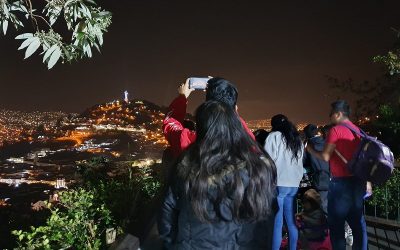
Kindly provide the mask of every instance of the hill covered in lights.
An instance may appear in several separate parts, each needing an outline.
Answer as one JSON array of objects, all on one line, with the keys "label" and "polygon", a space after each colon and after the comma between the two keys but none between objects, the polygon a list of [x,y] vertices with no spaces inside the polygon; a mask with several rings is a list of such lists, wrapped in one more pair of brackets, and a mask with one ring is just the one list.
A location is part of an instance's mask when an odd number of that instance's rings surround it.
[{"label": "hill covered in lights", "polygon": [[0,147],[1,156],[0,160],[12,157],[17,157],[22,161],[33,159],[31,155],[43,155],[40,161],[51,162],[73,162],[78,159],[87,158],[97,155],[128,158],[161,154],[166,144],[162,131],[162,122],[165,115],[166,109],[148,101],[142,100],[132,100],[127,102],[119,100],[95,105],[86,109],[80,114],[64,114],[56,116],[48,116],[36,115],[37,121],[31,122],[24,127],[20,126],[15,130],[15,119],[19,119],[21,123],[28,118],[21,114],[12,120],[6,116],[10,113],[4,112],[4,121],[14,121],[10,124],[4,124],[4,130],[6,135],[16,132],[4,139],[7,144]]},{"label": "hill covered in lights", "polygon": [[116,100],[111,102],[95,105],[85,110],[80,116],[75,118],[79,121],[85,121],[91,124],[100,125],[113,125],[125,127],[128,126],[132,126],[136,128],[142,128],[150,130],[161,129],[162,121],[165,115],[166,109],[148,101],[142,100],[132,100],[128,102]]}]

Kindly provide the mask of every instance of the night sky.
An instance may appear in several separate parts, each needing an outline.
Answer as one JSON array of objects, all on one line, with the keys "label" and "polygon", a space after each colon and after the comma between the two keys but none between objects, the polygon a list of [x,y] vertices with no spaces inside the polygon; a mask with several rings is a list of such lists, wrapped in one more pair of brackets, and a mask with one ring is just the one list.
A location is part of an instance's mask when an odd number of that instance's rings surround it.
[{"label": "night sky", "polygon": [[[68,65],[57,64],[53,70],[48,71],[37,54],[24,61],[22,52],[17,50],[20,41],[15,41],[13,33],[0,38],[0,108],[23,110],[60,110],[70,112],[80,112],[90,106],[122,97],[124,89],[128,90],[133,98],[145,99],[161,105],[168,105],[176,93],[177,86],[189,76],[222,76],[237,84],[239,91],[239,112],[246,119],[257,119],[268,118],[277,113],[285,113],[294,121],[324,122],[328,119],[329,105],[337,96],[329,87],[325,75],[335,76],[344,79],[351,77],[357,80],[374,79],[382,73],[382,68],[372,62],[372,57],[388,50],[394,42],[395,37],[389,28],[394,27],[400,28],[400,0],[337,1],[333,0],[271,1],[241,1],[209,0],[193,1],[142,0],[105,0],[98,3],[113,13],[113,23],[104,38],[105,44],[101,54],[96,53],[93,58]],[[204,93],[194,93],[189,106],[191,112],[204,98]]]}]

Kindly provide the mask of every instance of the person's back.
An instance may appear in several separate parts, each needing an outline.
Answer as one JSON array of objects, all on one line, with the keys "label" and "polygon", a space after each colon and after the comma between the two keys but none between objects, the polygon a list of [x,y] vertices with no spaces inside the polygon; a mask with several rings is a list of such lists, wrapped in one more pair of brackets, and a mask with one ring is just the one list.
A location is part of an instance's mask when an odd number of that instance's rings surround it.
[{"label": "person's back", "polygon": [[353,176],[346,164],[340,156],[341,154],[347,161],[352,158],[360,142],[360,138],[353,133],[347,128],[340,124],[345,123],[349,126],[353,128],[357,131],[361,130],[350,121],[345,121],[339,124],[338,124],[331,128],[327,138],[327,143],[336,145],[335,149],[337,152],[333,154],[329,162],[331,169],[332,176],[336,177],[340,177]]},{"label": "person's back", "polygon": [[196,141],[185,151],[176,167],[175,179],[172,183],[163,202],[160,219],[158,224],[160,236],[164,241],[166,248],[175,249],[270,249],[272,235],[268,219],[272,213],[275,195],[276,179],[276,170],[273,162],[259,151],[256,143],[243,129],[240,119],[234,110],[225,104],[214,101],[208,101],[200,106],[196,113]]},{"label": "person's back", "polygon": [[[267,240],[268,236],[268,227],[270,224],[266,219],[257,221],[250,220],[236,221],[232,212],[233,208],[232,205],[233,201],[231,197],[227,196],[222,199],[218,208],[216,209],[213,204],[218,196],[218,185],[213,186],[213,182],[220,182],[233,183],[233,178],[237,178],[234,168],[229,167],[223,170],[223,175],[215,175],[209,177],[210,186],[207,192],[208,199],[206,204],[204,204],[207,208],[207,212],[210,222],[205,223],[198,218],[193,210],[190,198],[184,191],[185,187],[182,179],[176,181],[174,193],[179,197],[177,207],[180,212],[177,221],[177,226],[178,230],[174,246],[177,249],[269,249],[271,242]],[[249,176],[246,170],[243,167],[238,173],[245,190],[249,184]],[[184,168],[191,168],[190,164],[186,165],[180,164],[177,171],[185,172]]]},{"label": "person's back", "polygon": [[303,149],[301,149],[301,156],[297,159],[293,159],[293,154],[291,150],[287,148],[286,143],[283,136],[281,132],[275,131],[269,134],[266,140],[265,149],[275,163],[277,170],[277,186],[298,187],[303,175],[303,165],[302,161]]},{"label": "person's back", "polygon": [[277,250],[280,248],[282,239],[283,218],[285,217],[286,222],[289,233],[289,250],[295,250],[297,246],[298,231],[294,221],[294,210],[293,205],[295,197],[298,191],[299,185],[303,175],[303,161],[304,147],[299,134],[294,124],[290,122],[286,116],[279,114],[271,118],[272,131],[268,136],[264,148],[276,165],[277,171],[277,201],[279,209],[275,218],[272,249]]}]

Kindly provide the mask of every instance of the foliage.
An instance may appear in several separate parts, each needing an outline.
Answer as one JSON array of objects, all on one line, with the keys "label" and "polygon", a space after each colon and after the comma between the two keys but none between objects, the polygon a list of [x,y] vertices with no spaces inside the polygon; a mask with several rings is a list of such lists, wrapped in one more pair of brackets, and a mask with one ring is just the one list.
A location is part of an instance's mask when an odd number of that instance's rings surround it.
[{"label": "foliage", "polygon": [[400,105],[390,106],[392,105],[381,105],[379,108],[379,112],[377,116],[371,118],[368,123],[363,123],[362,127],[372,135],[377,137],[387,145],[388,145],[396,156],[400,156]]},{"label": "foliage", "polygon": [[91,160],[79,163],[79,171],[84,179],[81,188],[61,192],[59,196],[60,201],[55,205],[45,202],[51,213],[45,225],[38,227],[31,227],[31,231],[25,232],[21,230],[12,232],[18,239],[19,249],[101,249],[105,247],[105,235],[106,229],[112,227],[117,228],[119,232],[128,230],[128,226],[141,216],[140,212],[155,199],[161,188],[161,184],[150,167],[142,168],[132,167],[129,163],[126,167],[127,173],[112,177],[108,176],[113,166],[108,159],[103,157],[96,157]]},{"label": "foliage", "polygon": [[382,63],[383,64],[387,67],[390,74],[390,75],[399,74],[400,72],[400,50],[396,50],[394,51],[389,51],[386,56],[385,54],[384,56],[380,55],[374,57],[374,62]]},{"label": "foliage", "polygon": [[118,225],[125,229],[138,214],[139,205],[144,206],[152,201],[161,189],[161,183],[157,176],[154,176],[153,170],[149,167],[141,168],[133,167],[128,163],[124,166],[118,167],[126,170],[121,174],[112,178],[107,174],[112,169],[110,162],[105,158],[99,157],[101,158],[94,158],[91,160],[79,165],[80,171],[84,180],[84,186],[87,188],[96,190],[96,195],[101,202],[105,204],[112,213],[117,222]]},{"label": "foliage", "polygon": [[[400,72],[400,50],[399,46],[395,46],[391,51],[388,51],[386,55],[379,55],[374,57],[374,62],[381,63],[386,66],[390,75],[399,74]],[[400,38],[400,31],[395,29],[392,30],[395,32],[398,39]]]},{"label": "foliage", "polygon": [[140,169],[139,170],[140,174],[138,175],[136,180],[141,188],[142,193],[145,199],[149,200],[154,198],[159,192],[161,187],[161,183],[158,179],[151,175],[150,170],[149,168],[142,168]]},{"label": "foliage", "polygon": [[105,243],[105,230],[113,225],[113,220],[110,212],[106,207],[104,203],[99,203],[96,199],[96,194],[95,190],[87,190],[80,188],[79,189],[60,192],[59,196],[60,202],[55,205],[48,203],[48,207],[51,211],[51,215],[44,226],[36,227],[31,227],[31,232],[13,231],[13,234],[17,236],[19,249],[64,249],[68,248],[81,249],[100,249]]},{"label": "foliage", "polygon": [[400,219],[399,209],[400,203],[400,170],[395,168],[393,176],[389,180],[384,186],[378,186],[373,188],[373,195],[371,199],[367,202],[367,206],[371,207],[372,206],[376,206],[377,210],[377,216],[396,220]]},{"label": "foliage", "polygon": [[[368,214],[376,215],[380,217],[398,220],[400,215],[398,210],[400,205],[400,170],[396,168],[393,175],[384,186],[378,186],[373,188],[373,195],[371,200],[367,202],[367,210]],[[396,157],[400,157],[400,109],[389,105],[383,105],[379,107],[379,112],[377,118],[364,125],[365,129],[376,136],[391,148]]]},{"label": "foliage", "polygon": [[392,130],[396,134],[400,134],[400,115],[399,108],[396,109],[389,105],[382,105],[380,108],[379,115],[380,113],[379,120],[378,118],[377,122],[379,125],[387,127]]},{"label": "foliage", "polygon": [[[23,20],[23,16],[33,24],[34,32],[19,34],[16,39],[24,40],[18,50],[25,49],[25,59],[29,57],[41,47],[44,62],[50,70],[58,61],[69,62],[87,57],[92,57],[92,49],[95,48],[100,52],[100,48],[103,44],[103,35],[107,30],[111,23],[111,13],[103,10],[97,6],[95,0],[46,0],[47,3],[43,10],[43,15],[36,14],[36,10],[33,7],[31,0],[17,0],[13,2],[9,0],[0,0],[0,25],[5,36],[8,29],[9,23],[13,24],[16,30],[24,27]],[[54,30],[54,24],[61,18],[65,21],[68,31],[73,33],[70,39],[64,39],[62,35]],[[45,24],[46,28],[41,28],[39,24]]]},{"label": "foliage", "polygon": [[339,95],[348,94],[355,96],[355,109],[354,116],[358,119],[364,116],[376,115],[379,111],[381,105],[395,105],[399,104],[400,88],[399,80],[398,76],[383,76],[373,81],[366,81],[358,82],[351,78],[343,80],[330,76],[326,76],[330,87],[339,91]]}]

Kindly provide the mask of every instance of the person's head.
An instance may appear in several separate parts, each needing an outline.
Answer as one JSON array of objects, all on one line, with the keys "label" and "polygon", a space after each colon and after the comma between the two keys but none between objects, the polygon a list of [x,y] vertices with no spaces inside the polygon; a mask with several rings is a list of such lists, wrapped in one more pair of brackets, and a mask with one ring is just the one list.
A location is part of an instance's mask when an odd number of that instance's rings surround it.
[{"label": "person's head", "polygon": [[234,84],[231,82],[223,78],[217,77],[213,78],[211,78],[208,82],[206,90],[206,101],[208,101],[212,100],[221,102],[226,104],[235,109],[236,107],[238,96],[238,91]]},{"label": "person's head", "polygon": [[258,142],[261,147],[263,147],[265,143],[265,141],[269,134],[269,132],[264,129],[259,129],[253,132],[253,133],[255,137],[257,142]]},{"label": "person's head", "polygon": [[[228,199],[232,199],[230,207],[232,218],[237,220],[246,219],[260,219],[267,215],[270,211],[276,183],[276,171],[274,163],[270,160],[259,158],[262,154],[255,142],[244,129],[238,115],[232,107],[218,101],[208,101],[199,106],[196,112],[196,129],[197,137],[195,143],[188,149],[178,167],[178,176],[184,179],[185,193],[189,197],[194,212],[201,221],[210,221],[214,219],[209,217],[209,210],[210,202],[217,214]],[[216,197],[209,197],[209,190],[218,190]],[[243,179],[244,173],[247,177]]]},{"label": "person's head", "polygon": [[312,124],[308,124],[304,129],[304,133],[306,137],[306,139],[309,139],[315,137],[317,134],[318,136],[318,127],[316,125]]},{"label": "person's head", "polygon": [[306,191],[303,196],[302,202],[304,210],[308,211],[312,211],[321,208],[321,197],[319,193],[314,189],[310,189]]},{"label": "person's head", "polygon": [[320,128],[321,133],[323,138],[326,139],[330,130],[332,127],[332,125],[324,125],[324,126]]},{"label": "person's head", "polygon": [[293,154],[292,160],[294,159],[298,160],[302,157],[301,153],[303,145],[300,135],[297,129],[293,123],[289,121],[287,117],[286,116],[282,114],[278,114],[278,115],[273,116],[271,120],[272,131],[277,131],[281,132],[284,138],[286,145],[287,149],[289,149]]},{"label": "person's head", "polygon": [[334,124],[338,124],[349,119],[351,112],[350,106],[349,105],[346,101],[342,100],[337,100],[331,104],[331,108],[330,117],[332,123]]}]

